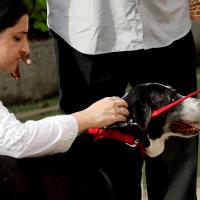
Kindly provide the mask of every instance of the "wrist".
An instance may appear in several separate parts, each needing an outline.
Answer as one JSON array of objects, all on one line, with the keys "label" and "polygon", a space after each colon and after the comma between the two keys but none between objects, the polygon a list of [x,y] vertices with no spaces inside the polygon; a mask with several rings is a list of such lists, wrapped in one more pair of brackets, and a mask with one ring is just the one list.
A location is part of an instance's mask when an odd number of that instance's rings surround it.
[{"label": "wrist", "polygon": [[79,133],[91,127],[92,126],[91,121],[89,118],[89,117],[86,111],[84,110],[82,111],[80,111],[72,114],[73,117],[77,120],[78,126],[78,131]]}]

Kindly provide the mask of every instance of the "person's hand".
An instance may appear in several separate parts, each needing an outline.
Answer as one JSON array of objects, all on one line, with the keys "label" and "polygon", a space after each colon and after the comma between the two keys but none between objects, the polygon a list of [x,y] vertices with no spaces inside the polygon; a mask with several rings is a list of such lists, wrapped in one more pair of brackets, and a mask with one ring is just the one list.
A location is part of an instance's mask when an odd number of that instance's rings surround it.
[{"label": "person's hand", "polygon": [[90,126],[98,128],[112,124],[116,122],[122,121],[126,121],[126,117],[130,114],[129,113],[127,109],[128,105],[126,101],[118,97],[107,97],[103,99],[96,102],[89,107],[85,110],[84,111],[87,116],[88,116],[88,120],[91,122]]},{"label": "person's hand", "polygon": [[122,121],[126,121],[126,117],[129,115],[129,111],[127,109],[128,105],[126,101],[118,97],[106,97],[94,103],[86,109],[82,111],[75,113],[71,114],[77,119],[79,126],[79,132],[85,130],[83,129],[92,128],[100,128],[106,126],[107,126],[116,122]]}]

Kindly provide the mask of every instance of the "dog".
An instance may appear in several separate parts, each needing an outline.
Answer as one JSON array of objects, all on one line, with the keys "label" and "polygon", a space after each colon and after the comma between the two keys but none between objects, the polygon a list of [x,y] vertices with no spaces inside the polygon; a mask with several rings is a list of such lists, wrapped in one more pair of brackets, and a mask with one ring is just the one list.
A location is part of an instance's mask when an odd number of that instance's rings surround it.
[{"label": "dog", "polygon": [[11,158],[4,156],[0,156],[0,193],[9,199],[37,199],[53,200],[57,199],[62,200],[81,200],[85,199],[90,200],[141,200],[141,181],[144,156],[140,147],[142,145],[146,155],[153,157],[160,155],[163,151],[165,147],[165,140],[172,136],[179,137],[195,137],[198,133],[200,129],[198,122],[200,115],[200,101],[194,98],[189,98],[155,118],[152,118],[153,111],[179,99],[182,97],[173,87],[156,83],[145,83],[134,86],[123,98],[127,101],[130,114],[127,121],[113,124],[104,129],[112,131],[116,130],[124,134],[128,134],[132,136],[136,139],[137,143],[132,145],[116,140],[105,138],[95,140],[95,136],[88,133],[80,135],[73,144],[69,151],[63,154],[59,154],[40,158],[18,159]]},{"label": "dog", "polygon": [[128,108],[130,112],[128,122],[119,124],[118,127],[123,129],[124,126],[128,126],[131,127],[135,126],[139,128],[140,132],[143,132],[142,136],[145,137],[146,154],[151,157],[159,156],[163,151],[165,146],[165,140],[171,136],[189,138],[198,135],[200,128],[199,122],[200,118],[200,101],[195,98],[189,98],[185,100],[181,103],[163,113],[158,117],[154,119],[151,119],[152,112],[169,104],[183,97],[182,95],[178,94],[176,90],[170,86],[165,85],[157,83],[147,83],[143,84],[140,84],[136,86],[127,93],[124,97],[128,104]]}]

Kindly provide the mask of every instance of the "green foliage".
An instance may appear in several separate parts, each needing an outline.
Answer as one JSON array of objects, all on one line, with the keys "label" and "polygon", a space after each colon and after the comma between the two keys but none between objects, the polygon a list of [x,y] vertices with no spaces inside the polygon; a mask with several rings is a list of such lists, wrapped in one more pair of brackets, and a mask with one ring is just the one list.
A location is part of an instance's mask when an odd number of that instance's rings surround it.
[{"label": "green foliage", "polygon": [[30,39],[39,39],[49,37],[48,29],[47,24],[47,19],[46,4],[46,0],[24,0],[24,1],[27,6],[29,10],[30,16],[29,14],[30,22],[29,35]]}]

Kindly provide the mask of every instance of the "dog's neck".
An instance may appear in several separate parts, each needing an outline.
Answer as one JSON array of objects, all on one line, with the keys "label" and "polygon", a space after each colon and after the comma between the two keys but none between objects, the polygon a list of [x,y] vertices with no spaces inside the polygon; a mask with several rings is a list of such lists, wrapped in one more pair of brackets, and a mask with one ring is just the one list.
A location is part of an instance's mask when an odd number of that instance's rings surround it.
[{"label": "dog's neck", "polygon": [[171,137],[172,133],[168,132],[168,133],[163,134],[160,138],[153,140],[149,138],[150,144],[150,146],[146,148],[146,154],[151,157],[155,157],[159,155],[164,151],[165,145],[165,140],[167,140],[170,135]]},{"label": "dog's neck", "polygon": [[171,136],[187,138],[193,137],[192,135],[190,136],[184,136],[178,133],[168,132],[164,133],[160,138],[156,139],[153,139],[155,140],[149,138],[150,144],[150,146],[146,148],[146,153],[145,151],[146,155],[147,155],[151,157],[155,157],[159,155],[164,151],[165,145],[165,140],[166,140]]},{"label": "dog's neck", "polygon": [[146,154],[151,157],[155,157],[159,155],[163,152],[165,143],[165,139],[161,138],[158,139],[154,140],[151,140],[150,138],[150,146],[146,148]]}]

